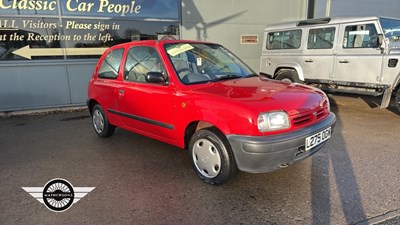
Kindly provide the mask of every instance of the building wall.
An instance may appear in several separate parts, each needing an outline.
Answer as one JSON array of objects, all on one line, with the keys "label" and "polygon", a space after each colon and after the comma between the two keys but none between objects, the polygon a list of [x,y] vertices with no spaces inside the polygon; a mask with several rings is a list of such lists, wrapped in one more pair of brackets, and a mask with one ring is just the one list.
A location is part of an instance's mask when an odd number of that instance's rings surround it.
[{"label": "building wall", "polygon": [[79,62],[71,63],[44,61],[43,62],[23,63],[0,65],[0,112],[5,111],[9,111],[35,109],[54,107],[72,106],[79,105],[84,105],[86,101],[87,91],[87,85],[93,71],[96,62]]},{"label": "building wall", "polygon": [[[400,0],[361,0],[331,0],[330,16],[378,16],[400,18]],[[315,18],[326,17],[326,2],[329,0],[316,0]]]},{"label": "building wall", "polygon": [[[98,59],[105,48],[121,43],[138,40],[157,39],[167,36],[179,37],[180,13],[180,0],[111,0],[106,2],[97,0],[75,1],[54,0],[42,1],[37,1],[35,5],[27,4],[32,1],[7,0],[0,3],[0,112],[82,105],[86,104],[88,82],[92,74]],[[29,46],[28,51],[24,51],[24,54],[16,52]],[[115,7],[109,7],[101,3],[114,4]],[[78,52],[73,50],[84,50]]]},{"label": "building wall", "polygon": [[[326,0],[270,0],[266,1],[252,0],[138,0],[111,0],[114,4],[141,5],[142,12],[123,16],[117,13],[99,14],[98,6],[99,0],[77,1],[70,1],[74,3],[94,2],[95,7],[90,11],[69,10],[64,5],[66,1],[53,0],[50,2],[57,2],[57,9],[45,11],[14,8],[0,8],[0,112],[31,109],[80,105],[84,105],[86,100],[87,85],[98,57],[74,56],[65,55],[59,56],[42,56],[29,59],[17,56],[10,52],[30,44],[28,40],[5,39],[4,32],[14,32],[12,27],[11,31],[7,30],[8,26],[15,25],[10,21],[15,21],[18,26],[18,31],[21,38],[23,33],[26,37],[28,33],[43,37],[55,34],[74,37],[71,41],[46,42],[37,41],[33,44],[38,48],[50,48],[107,47],[117,43],[142,39],[150,39],[162,34],[179,36],[184,39],[202,40],[220,43],[231,50],[258,72],[264,28],[270,24],[307,18],[308,5],[311,1],[315,6],[314,17],[325,17]],[[400,5],[399,0],[331,0],[331,16],[353,16],[370,15],[392,17],[399,17]],[[110,25],[111,30],[99,30],[82,28],[72,29],[65,29],[67,21],[90,24]],[[258,36],[258,40],[251,39],[252,42],[242,43],[241,36],[253,38]],[[57,28],[34,28],[43,25],[57,24]],[[11,0],[2,2],[8,6],[15,2],[22,2],[17,0]],[[180,19],[182,25],[177,29]],[[75,39],[75,35],[83,40]],[[100,36],[107,39],[100,40]],[[28,21],[34,22],[32,26]],[[182,8],[178,10],[180,3]],[[180,12],[181,18],[177,16]],[[95,41],[90,40],[95,37]]]},{"label": "building wall", "polygon": [[[285,21],[289,21],[303,19],[307,18],[307,6],[308,0],[270,0],[266,1],[254,0],[194,0],[182,0],[182,38],[187,39],[202,40],[220,43],[232,51],[247,63],[257,72],[259,71],[259,60],[261,53],[263,34],[266,25]],[[248,35],[253,36],[258,35],[258,44],[241,44],[241,35]]]}]

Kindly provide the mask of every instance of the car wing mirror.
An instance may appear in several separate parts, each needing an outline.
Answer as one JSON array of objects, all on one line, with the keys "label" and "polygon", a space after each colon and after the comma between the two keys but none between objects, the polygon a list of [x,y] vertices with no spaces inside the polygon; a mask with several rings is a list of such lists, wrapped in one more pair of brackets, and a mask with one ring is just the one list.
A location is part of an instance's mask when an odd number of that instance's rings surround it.
[{"label": "car wing mirror", "polygon": [[147,73],[145,78],[146,82],[150,83],[159,84],[165,85],[166,84],[166,80],[164,76],[161,72],[149,72]]},{"label": "car wing mirror", "polygon": [[384,49],[383,42],[383,34],[378,34],[377,39],[377,45],[380,49]]}]

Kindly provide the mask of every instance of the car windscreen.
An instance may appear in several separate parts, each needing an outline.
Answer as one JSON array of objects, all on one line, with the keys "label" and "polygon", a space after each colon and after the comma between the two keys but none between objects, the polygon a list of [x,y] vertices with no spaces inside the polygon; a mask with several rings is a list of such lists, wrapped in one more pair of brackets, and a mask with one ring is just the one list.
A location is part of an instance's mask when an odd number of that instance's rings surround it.
[{"label": "car windscreen", "polygon": [[193,84],[211,82],[216,82],[225,79],[235,79],[245,77],[252,76],[256,73],[246,65],[229,51],[220,45],[214,44],[192,43],[174,43],[172,44],[166,44],[165,47],[167,54],[174,67],[175,71],[182,83],[187,84]]},{"label": "car windscreen", "polygon": [[391,47],[400,48],[400,20],[390,19],[382,19],[381,17],[380,21],[385,37],[389,42],[389,47]]}]

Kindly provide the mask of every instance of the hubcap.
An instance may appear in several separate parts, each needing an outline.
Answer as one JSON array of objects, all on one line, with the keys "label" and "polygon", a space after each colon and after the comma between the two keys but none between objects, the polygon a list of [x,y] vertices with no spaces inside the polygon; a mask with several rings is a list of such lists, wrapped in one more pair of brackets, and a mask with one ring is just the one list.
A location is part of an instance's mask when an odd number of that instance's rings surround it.
[{"label": "hubcap", "polygon": [[102,133],[104,129],[104,118],[101,112],[99,111],[101,110],[96,109],[93,113],[93,118],[92,116],[93,121],[93,125],[96,132],[98,133]]},{"label": "hubcap", "polygon": [[194,163],[198,171],[204,176],[208,178],[212,178],[216,177],[219,173],[221,169],[221,158],[218,151],[216,147],[213,143],[206,139],[201,139],[196,141],[193,147],[193,153],[192,155]]}]

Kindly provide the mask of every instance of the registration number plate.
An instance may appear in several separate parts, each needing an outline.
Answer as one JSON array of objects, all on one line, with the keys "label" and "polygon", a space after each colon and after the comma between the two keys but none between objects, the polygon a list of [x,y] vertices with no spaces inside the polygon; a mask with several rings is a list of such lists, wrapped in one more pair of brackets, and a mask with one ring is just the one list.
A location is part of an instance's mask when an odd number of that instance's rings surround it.
[{"label": "registration number plate", "polygon": [[307,151],[321,143],[325,141],[331,137],[331,127],[328,128],[320,132],[306,138],[305,141],[305,150]]}]

